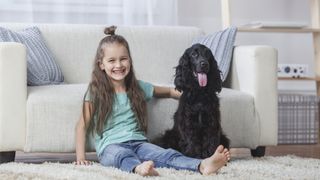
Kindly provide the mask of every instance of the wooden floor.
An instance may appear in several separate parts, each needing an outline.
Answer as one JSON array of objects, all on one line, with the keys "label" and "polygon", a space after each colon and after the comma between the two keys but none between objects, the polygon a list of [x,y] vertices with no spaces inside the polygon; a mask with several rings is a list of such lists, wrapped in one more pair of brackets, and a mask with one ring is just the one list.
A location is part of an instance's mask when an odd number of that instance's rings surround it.
[{"label": "wooden floor", "polygon": [[[320,159],[320,144],[315,144],[313,145],[285,145],[271,146],[266,148],[266,156],[281,156],[291,154],[303,157],[315,158]],[[66,163],[73,162],[76,158],[74,153],[56,153],[58,154],[52,153],[29,153],[17,152],[15,162],[37,163],[41,163],[46,161],[49,162],[57,162]],[[232,158],[239,158],[250,157],[250,150],[245,148],[234,148],[230,150],[231,152]],[[88,153],[87,156],[88,160],[97,161],[96,153]]]},{"label": "wooden floor", "polygon": [[292,154],[303,157],[307,157],[320,159],[320,144],[315,144],[309,145],[311,144],[308,144],[304,145],[282,145],[271,147],[267,147],[266,152],[267,155],[278,156],[290,154]]}]

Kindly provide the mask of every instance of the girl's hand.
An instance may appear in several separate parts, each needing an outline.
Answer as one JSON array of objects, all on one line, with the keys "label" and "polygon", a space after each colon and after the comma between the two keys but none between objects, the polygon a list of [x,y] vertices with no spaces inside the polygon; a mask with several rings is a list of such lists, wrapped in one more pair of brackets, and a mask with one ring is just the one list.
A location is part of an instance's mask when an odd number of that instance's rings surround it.
[{"label": "girl's hand", "polygon": [[170,97],[177,100],[181,97],[182,93],[177,90],[174,88],[170,88]]},{"label": "girl's hand", "polygon": [[78,165],[91,165],[94,163],[92,161],[84,160],[78,160],[74,162],[73,163],[73,164]]}]

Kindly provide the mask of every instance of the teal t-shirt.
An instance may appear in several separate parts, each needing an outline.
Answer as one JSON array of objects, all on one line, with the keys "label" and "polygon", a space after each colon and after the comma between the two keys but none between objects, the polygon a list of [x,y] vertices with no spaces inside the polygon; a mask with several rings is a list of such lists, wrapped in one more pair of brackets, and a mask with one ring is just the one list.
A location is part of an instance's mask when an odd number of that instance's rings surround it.
[{"label": "teal t-shirt", "polygon": [[[147,139],[144,132],[140,130],[137,119],[133,111],[132,112],[130,101],[126,93],[117,93],[114,100],[112,112],[108,119],[104,125],[104,128],[102,132],[102,137],[95,133],[95,147],[98,155],[100,155],[106,146],[111,144],[124,142],[132,140],[145,140]],[[154,89],[152,84],[138,80],[139,84],[145,95],[145,100],[147,101],[151,99],[153,95],[153,91]],[[88,92],[84,100],[90,101],[90,95]],[[94,118],[95,122],[96,120],[95,116]]]}]

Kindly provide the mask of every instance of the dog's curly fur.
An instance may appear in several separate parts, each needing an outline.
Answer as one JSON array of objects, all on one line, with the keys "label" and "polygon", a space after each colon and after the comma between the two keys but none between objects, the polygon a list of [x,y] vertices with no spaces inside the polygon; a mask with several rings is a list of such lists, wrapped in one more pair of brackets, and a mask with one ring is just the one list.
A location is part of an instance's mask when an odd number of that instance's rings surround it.
[{"label": "dog's curly fur", "polygon": [[[165,148],[172,148],[177,150],[190,157],[199,158],[206,158],[212,155],[220,144],[229,149],[229,139],[224,134],[221,127],[220,120],[219,99],[216,94],[221,91],[222,83],[219,70],[215,59],[210,50],[205,46],[200,44],[196,44],[186,50],[180,59],[176,71],[174,83],[178,91],[182,91],[182,95],[180,98],[178,108],[174,115],[174,125],[172,129],[166,131],[164,135],[155,139],[153,143]],[[207,78],[207,83],[200,85],[199,73],[206,74]]]}]

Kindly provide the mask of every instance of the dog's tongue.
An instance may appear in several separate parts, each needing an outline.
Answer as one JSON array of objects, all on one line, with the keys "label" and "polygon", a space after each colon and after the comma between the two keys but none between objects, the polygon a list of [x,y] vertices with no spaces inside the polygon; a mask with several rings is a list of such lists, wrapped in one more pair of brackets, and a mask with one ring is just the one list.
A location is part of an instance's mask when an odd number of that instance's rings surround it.
[{"label": "dog's tongue", "polygon": [[205,87],[207,84],[207,75],[204,73],[199,73],[197,74],[198,80],[200,87]]}]

